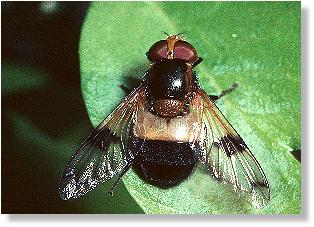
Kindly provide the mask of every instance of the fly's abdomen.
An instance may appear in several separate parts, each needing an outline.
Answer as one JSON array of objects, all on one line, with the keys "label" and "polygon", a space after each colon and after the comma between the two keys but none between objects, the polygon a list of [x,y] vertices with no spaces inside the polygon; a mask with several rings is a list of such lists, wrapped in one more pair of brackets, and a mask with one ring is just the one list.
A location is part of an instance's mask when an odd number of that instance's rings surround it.
[{"label": "fly's abdomen", "polygon": [[190,108],[190,112],[182,117],[166,118],[155,115],[143,107],[144,108],[139,109],[135,122],[132,128],[131,146],[128,146],[135,158],[133,166],[139,176],[141,177],[149,183],[164,188],[168,188],[177,185],[187,178],[192,172],[196,164],[197,160],[195,152],[195,147],[197,147],[200,135],[201,122],[198,120],[198,116],[195,110]]},{"label": "fly's abdomen", "polygon": [[187,178],[192,172],[195,166],[197,160],[194,153],[188,143],[177,142],[173,141],[149,140],[142,141],[142,139],[136,138],[135,140],[139,144],[141,144],[141,148],[136,156],[135,161],[133,166],[138,175],[150,183],[159,187],[163,188],[167,188],[175,186],[179,184]]}]

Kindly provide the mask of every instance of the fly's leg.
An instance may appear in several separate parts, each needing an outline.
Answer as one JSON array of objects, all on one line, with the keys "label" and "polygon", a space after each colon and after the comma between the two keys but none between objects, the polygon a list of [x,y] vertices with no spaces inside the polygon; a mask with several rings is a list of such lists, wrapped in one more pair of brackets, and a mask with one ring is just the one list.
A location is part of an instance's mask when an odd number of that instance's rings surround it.
[{"label": "fly's leg", "polygon": [[193,63],[192,68],[194,68],[195,67],[203,61],[203,58],[199,57],[201,58],[198,58],[196,62]]},{"label": "fly's leg", "polygon": [[219,99],[227,94],[232,92],[239,87],[239,84],[238,83],[234,83],[231,87],[227,89],[222,91],[220,95],[216,96],[218,95],[209,95],[210,99],[215,102]]},{"label": "fly's leg", "polygon": [[130,94],[131,93],[131,89],[130,89],[122,84],[119,85],[119,86],[126,94]]},{"label": "fly's leg", "polygon": [[116,180],[109,191],[109,193],[112,197],[113,195],[113,194],[119,182],[124,174],[129,170],[133,163],[133,160],[131,161],[123,168],[121,172],[118,176]]},{"label": "fly's leg", "polygon": [[[138,87],[141,83],[142,85],[142,80],[137,78],[131,77],[127,77],[126,79],[125,77],[125,82],[124,84],[120,84],[119,86],[127,95],[130,94],[133,89],[134,88]],[[147,71],[144,76],[144,78],[147,74]],[[124,85],[125,83],[126,85],[126,86]]]}]

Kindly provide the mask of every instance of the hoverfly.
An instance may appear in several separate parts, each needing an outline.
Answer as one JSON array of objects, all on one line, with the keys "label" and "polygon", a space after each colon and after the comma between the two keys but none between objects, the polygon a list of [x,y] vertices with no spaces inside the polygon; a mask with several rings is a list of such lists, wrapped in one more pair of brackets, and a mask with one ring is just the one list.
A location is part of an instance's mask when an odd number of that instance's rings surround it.
[{"label": "hoverfly", "polygon": [[206,167],[213,177],[231,184],[235,190],[247,192],[251,195],[253,205],[260,207],[266,205],[270,198],[270,189],[263,170],[243,140],[215,105],[215,101],[230,90],[225,91],[219,96],[209,96],[201,87],[193,69],[202,61],[193,46],[178,35],[169,35],[167,39],[155,42],[146,54],[152,64],[143,77],[141,85],[134,89],[94,131],[90,134],[73,155],[65,169],[60,180],[59,191],[61,198],[65,200],[82,196],[94,189],[98,185],[116,177],[116,179],[109,192],[112,194],[123,175],[132,167],[139,176],[152,185],[165,189],[178,185],[190,176],[198,163]]}]

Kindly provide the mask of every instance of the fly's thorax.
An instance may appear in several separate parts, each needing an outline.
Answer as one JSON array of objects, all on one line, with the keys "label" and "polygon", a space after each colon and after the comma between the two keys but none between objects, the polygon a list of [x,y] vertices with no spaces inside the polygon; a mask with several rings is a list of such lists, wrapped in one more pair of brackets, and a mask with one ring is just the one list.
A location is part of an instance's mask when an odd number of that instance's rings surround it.
[{"label": "fly's thorax", "polygon": [[184,115],[187,111],[187,107],[184,102],[180,100],[170,99],[158,99],[153,102],[153,107],[151,108],[151,112],[163,117],[175,117],[180,115]]},{"label": "fly's thorax", "polygon": [[188,93],[190,84],[189,79],[188,70],[188,66],[185,61],[181,60],[173,60],[163,59],[156,63],[150,68],[147,82],[149,94],[155,99],[179,99],[184,97]]},{"label": "fly's thorax", "polygon": [[191,91],[194,77],[191,64],[184,60],[178,59],[163,59],[153,65],[149,71],[147,81],[147,95],[150,101],[151,109],[154,113],[160,116],[167,117],[173,117],[181,115],[185,112],[185,100],[188,95]]}]

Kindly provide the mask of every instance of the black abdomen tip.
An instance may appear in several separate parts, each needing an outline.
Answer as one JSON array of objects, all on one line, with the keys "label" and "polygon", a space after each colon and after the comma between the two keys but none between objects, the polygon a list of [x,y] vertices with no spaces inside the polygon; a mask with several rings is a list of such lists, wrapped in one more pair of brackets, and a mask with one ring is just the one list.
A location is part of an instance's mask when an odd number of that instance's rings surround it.
[{"label": "black abdomen tip", "polygon": [[141,178],[149,183],[162,188],[167,188],[175,186],[179,184],[183,181],[188,178],[194,169],[197,161],[194,151],[190,147],[189,143],[184,143],[173,141],[149,140],[142,141],[142,139],[136,138],[137,144],[141,145],[139,150],[134,161],[134,165],[133,166],[136,172]]}]

